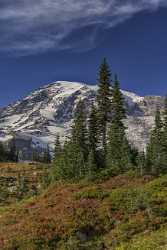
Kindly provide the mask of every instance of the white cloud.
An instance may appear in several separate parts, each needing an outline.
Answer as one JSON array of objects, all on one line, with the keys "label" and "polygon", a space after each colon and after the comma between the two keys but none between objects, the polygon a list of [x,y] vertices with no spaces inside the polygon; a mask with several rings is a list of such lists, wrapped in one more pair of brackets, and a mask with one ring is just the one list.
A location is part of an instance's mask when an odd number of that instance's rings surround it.
[{"label": "white cloud", "polygon": [[[85,48],[89,49],[96,45],[95,39],[101,27],[106,28],[114,26],[139,12],[143,10],[155,10],[161,6],[167,6],[167,0],[83,0],[14,0],[1,0],[0,7],[0,50],[20,54],[25,54],[38,53],[50,49],[61,49],[78,48],[82,47],[84,39]],[[84,33],[84,38],[80,39],[80,37],[76,38],[71,35],[78,31],[82,31],[83,28],[88,27],[92,27],[95,25],[93,30]]]}]

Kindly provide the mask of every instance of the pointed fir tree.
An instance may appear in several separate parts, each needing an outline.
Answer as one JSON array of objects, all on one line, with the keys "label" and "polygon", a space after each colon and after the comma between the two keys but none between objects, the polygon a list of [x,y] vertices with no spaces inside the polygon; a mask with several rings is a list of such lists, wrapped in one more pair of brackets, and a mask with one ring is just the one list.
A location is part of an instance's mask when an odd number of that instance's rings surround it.
[{"label": "pointed fir tree", "polygon": [[111,92],[111,97],[112,95],[111,102],[111,109],[113,120],[120,123],[123,128],[123,125],[122,120],[126,118],[126,111],[124,107],[124,98],[122,93],[120,89],[120,85],[117,74],[115,75],[113,84]]},{"label": "pointed fir tree", "polygon": [[83,155],[85,161],[87,160],[88,152],[88,140],[86,120],[86,114],[85,105],[84,101],[80,100],[77,105],[74,116],[74,120],[72,128],[71,136],[71,140],[73,144],[74,145],[79,148]]},{"label": "pointed fir tree", "polygon": [[[95,106],[93,104],[92,106],[88,122],[88,131],[89,147],[89,152],[91,151],[91,156],[93,163],[95,169],[95,164],[97,169],[98,161],[98,123],[97,110]],[[90,156],[90,152],[88,155]],[[90,162],[90,158],[88,161]]]},{"label": "pointed fir tree", "polygon": [[89,177],[93,177],[94,175],[97,171],[97,163],[95,155],[93,150],[91,150],[88,156],[87,166],[87,170],[86,175]]},{"label": "pointed fir tree", "polygon": [[150,140],[147,146],[146,158],[147,164],[147,168],[149,173],[156,175],[160,174],[162,169],[161,170],[163,163],[163,155],[162,134],[162,127],[163,127],[162,123],[161,116],[159,108],[157,108],[155,118],[155,124],[154,128],[151,133]]},{"label": "pointed fir tree", "polygon": [[63,148],[62,154],[58,156],[55,160],[54,166],[52,170],[52,175],[51,177],[52,181],[59,180],[67,180],[65,181],[72,180],[77,180],[85,176],[86,172],[86,164],[84,158],[84,156],[80,148],[70,140],[67,142],[66,142]]},{"label": "pointed fir tree", "polygon": [[84,102],[80,100],[76,108],[74,119],[72,127],[71,136],[65,143],[61,154],[55,159],[54,168],[52,174],[52,179],[70,180],[74,180],[79,179],[85,176],[87,171],[86,166],[87,168],[86,163],[88,156],[87,130],[86,123],[86,115]]},{"label": "pointed fir tree", "polygon": [[43,158],[43,162],[47,164],[51,163],[51,158],[49,146],[48,144],[45,150],[44,149]]},{"label": "pointed fir tree", "polygon": [[162,156],[163,160],[162,158],[163,163],[161,167],[163,173],[167,173],[167,95],[165,98],[164,105],[163,120],[162,138],[162,142],[163,152]]},{"label": "pointed fir tree", "polygon": [[8,160],[8,156],[6,151],[2,142],[0,142],[0,161],[2,162],[6,162],[4,161]]},{"label": "pointed fir tree", "polygon": [[18,153],[16,145],[16,140],[14,135],[10,143],[9,156],[9,160],[14,162],[18,162]]},{"label": "pointed fir tree", "polygon": [[142,176],[148,173],[147,171],[146,160],[145,152],[139,152],[137,156],[137,169],[140,176]]},{"label": "pointed fir tree", "polygon": [[62,149],[60,141],[60,135],[58,134],[57,133],[56,137],[54,151],[54,160],[62,153]]},{"label": "pointed fir tree", "polygon": [[123,96],[121,92],[117,76],[115,76],[114,85],[113,83],[112,92],[112,99],[111,104],[112,116],[112,120],[110,124],[108,135],[107,156],[107,166],[112,169],[114,174],[118,174],[124,172],[129,169],[129,167],[131,163],[131,149],[129,145],[128,141],[126,137],[125,128],[123,122],[123,120],[126,116],[124,106]]},{"label": "pointed fir tree", "polygon": [[107,61],[104,59],[100,67],[98,80],[99,82],[99,86],[97,94],[98,111],[99,129],[99,141],[101,141],[101,145],[103,153],[105,154],[106,152],[106,139],[107,127],[107,123],[109,119],[110,115],[110,111],[111,103],[110,98],[111,94],[110,91],[111,75]]}]

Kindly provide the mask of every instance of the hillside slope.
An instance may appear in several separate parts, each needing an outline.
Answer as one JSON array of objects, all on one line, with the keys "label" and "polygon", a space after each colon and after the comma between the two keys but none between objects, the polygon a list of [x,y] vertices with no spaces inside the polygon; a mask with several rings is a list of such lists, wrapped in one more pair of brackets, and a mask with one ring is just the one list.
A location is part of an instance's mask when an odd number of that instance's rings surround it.
[{"label": "hillside slope", "polygon": [[[89,113],[90,107],[96,96],[97,86],[80,83],[59,81],[45,86],[33,92],[29,95],[21,100],[2,109],[0,115],[0,140],[5,141],[10,139],[13,132],[16,132],[17,146],[21,152],[22,158],[26,159],[30,159],[32,148],[38,148],[40,149],[48,144],[53,148],[56,132],[61,135],[62,140],[70,133],[71,125],[77,103],[80,99],[84,99]],[[129,138],[132,143],[142,151],[148,140],[149,132],[153,125],[156,106],[163,108],[163,97],[150,96],[142,97],[130,92],[122,91],[125,99],[125,105],[127,112],[127,118],[125,122],[128,128],[127,132]]]},{"label": "hillside slope", "polygon": [[163,249],[167,249],[167,200],[166,196],[167,186],[167,176],[161,177],[153,180],[153,177],[147,176],[140,178],[128,175],[122,175],[100,183],[60,184],[51,187],[40,196],[31,199],[0,210],[0,249],[5,250],[12,250],[16,249],[23,250],[51,249],[66,250],[100,250],[104,249],[115,250],[146,250],[150,249],[154,250]]},{"label": "hillside slope", "polygon": [[27,164],[29,163],[0,163],[0,206],[8,205],[24,198],[24,197],[28,197],[33,195],[39,193],[41,188],[42,188],[42,182],[47,173],[50,166],[45,164],[35,163]]}]

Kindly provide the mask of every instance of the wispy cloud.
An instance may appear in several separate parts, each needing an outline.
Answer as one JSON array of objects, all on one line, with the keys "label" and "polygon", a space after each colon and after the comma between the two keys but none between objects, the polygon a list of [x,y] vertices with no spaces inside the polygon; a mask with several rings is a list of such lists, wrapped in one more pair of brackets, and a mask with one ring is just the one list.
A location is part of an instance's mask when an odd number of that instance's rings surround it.
[{"label": "wispy cloud", "polygon": [[[14,0],[1,0],[0,5],[0,50],[22,55],[28,54],[39,53],[51,49],[61,49],[78,48],[83,47],[83,40],[85,45],[83,49],[90,49],[96,45],[96,37],[100,30],[112,27],[143,10],[149,10],[153,11],[162,6],[167,6],[167,0],[83,0]],[[80,32],[87,27],[87,32],[84,32],[84,37],[75,39],[75,32]]]}]

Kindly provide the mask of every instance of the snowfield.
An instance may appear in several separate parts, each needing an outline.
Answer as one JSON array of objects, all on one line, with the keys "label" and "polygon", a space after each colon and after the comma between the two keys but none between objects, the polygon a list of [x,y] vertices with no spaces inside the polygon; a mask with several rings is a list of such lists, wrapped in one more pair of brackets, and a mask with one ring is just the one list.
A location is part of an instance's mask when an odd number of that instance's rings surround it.
[{"label": "snowfield", "polygon": [[[56,134],[59,133],[63,142],[68,134],[69,135],[75,109],[78,101],[81,100],[85,100],[87,110],[89,113],[89,108],[95,99],[96,93],[98,87],[95,85],[88,85],[84,83],[62,81],[58,81],[45,86],[35,91],[26,97],[19,101],[2,109],[0,116],[0,141],[9,141],[12,137],[13,133],[15,133],[18,140],[27,142],[25,148],[29,145],[30,149],[36,147],[40,148],[45,147],[48,145],[53,149]],[[125,106],[127,110],[127,118],[125,121],[126,126],[128,126],[127,133],[129,139],[133,145],[142,151],[145,147],[149,137],[149,132],[154,123],[154,116],[156,107],[159,106],[163,108],[163,98],[161,97],[151,96],[141,97],[133,93],[126,91],[122,91],[125,101]]]}]

